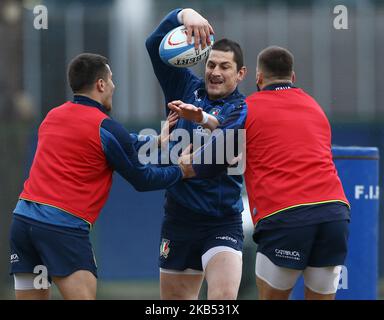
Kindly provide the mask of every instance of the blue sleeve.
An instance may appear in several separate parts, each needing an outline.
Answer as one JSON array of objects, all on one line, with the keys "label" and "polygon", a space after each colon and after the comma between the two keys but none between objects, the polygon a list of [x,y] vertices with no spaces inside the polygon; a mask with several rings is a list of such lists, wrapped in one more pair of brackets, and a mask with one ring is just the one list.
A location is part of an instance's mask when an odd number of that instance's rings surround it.
[{"label": "blue sleeve", "polygon": [[157,142],[157,140],[156,136],[150,135],[139,135],[135,133],[130,133],[131,139],[132,137],[132,142],[134,145],[135,150],[137,151],[145,144],[149,142],[152,144],[150,145],[158,143]]},{"label": "blue sleeve", "polygon": [[140,163],[137,152],[134,145],[134,139],[122,126],[112,119],[106,119],[101,123],[100,133],[103,149],[109,165],[121,175],[125,179],[132,184],[135,189],[139,191],[148,191],[168,188],[182,179],[182,174],[181,169],[177,166],[157,167],[153,165],[145,165]]},{"label": "blue sleeve", "polygon": [[[218,130],[214,131],[208,141],[195,155],[193,161],[193,168],[196,174],[196,178],[212,178],[222,173],[230,165],[229,163],[231,159],[227,159],[226,155],[232,154],[234,158],[240,153],[243,146],[238,146],[240,130],[245,128],[245,124],[247,112],[247,106],[245,103],[241,103],[232,110],[227,117],[217,128]],[[206,164],[204,163],[205,153],[208,153],[212,156],[207,158],[212,159],[212,163]],[[218,153],[223,155],[222,161],[217,160]],[[233,143],[228,144],[227,137],[232,130],[231,136],[228,136],[228,140]],[[229,152],[227,152],[227,148],[234,148]]]},{"label": "blue sleeve", "polygon": [[159,82],[165,97],[166,105],[166,114],[168,115],[169,111],[167,107],[167,103],[174,100],[183,99],[186,92],[196,81],[196,85],[201,82],[188,68],[180,68],[169,66],[163,63],[159,55],[159,46],[164,36],[171,30],[176,27],[180,26],[180,23],[178,22],[177,15],[182,9],[175,9],[164,18],[160,24],[146,40],[146,47],[152,63],[155,74]]}]

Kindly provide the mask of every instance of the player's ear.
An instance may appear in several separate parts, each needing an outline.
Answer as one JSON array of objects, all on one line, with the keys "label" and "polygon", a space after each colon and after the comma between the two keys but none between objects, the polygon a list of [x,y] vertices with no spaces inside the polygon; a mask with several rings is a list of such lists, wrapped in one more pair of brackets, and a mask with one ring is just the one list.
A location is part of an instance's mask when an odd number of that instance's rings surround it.
[{"label": "player's ear", "polygon": [[105,88],[105,83],[103,79],[101,78],[97,80],[96,85],[97,91],[102,92],[104,92]]},{"label": "player's ear", "polygon": [[291,82],[294,83],[296,79],[295,73],[296,72],[292,71]]},{"label": "player's ear", "polygon": [[257,70],[256,71],[256,84],[258,85],[262,84],[263,80],[263,76],[262,72],[261,72]]},{"label": "player's ear", "polygon": [[247,73],[247,69],[244,65],[238,72],[238,82],[242,81],[245,77]]}]

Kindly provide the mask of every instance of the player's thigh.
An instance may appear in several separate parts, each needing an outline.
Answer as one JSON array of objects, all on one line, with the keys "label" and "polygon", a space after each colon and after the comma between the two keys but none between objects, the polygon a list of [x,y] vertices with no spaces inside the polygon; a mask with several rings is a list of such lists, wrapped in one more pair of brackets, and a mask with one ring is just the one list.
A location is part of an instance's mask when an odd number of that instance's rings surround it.
[{"label": "player's thigh", "polygon": [[282,299],[288,299],[290,293],[302,271],[300,270],[293,269],[279,266],[275,264],[265,255],[260,252],[257,252],[256,257],[255,270],[256,278],[256,282],[258,289],[259,295],[259,299],[263,300]]},{"label": "player's thigh", "polygon": [[52,277],[53,281],[58,288],[64,299],[69,300],[92,300],[96,299],[97,280],[94,274],[87,270],[79,270],[67,276],[63,277]]},{"label": "player's thigh", "polygon": [[224,300],[236,299],[241,281],[242,269],[242,252],[229,247],[214,247],[203,255],[203,259],[207,257],[207,255],[213,254],[206,265],[205,270],[205,275],[208,286],[208,299],[226,299]]},{"label": "player's thigh", "polygon": [[204,276],[203,272],[199,270],[187,269],[182,271],[178,270],[162,269],[160,271],[160,293],[161,299],[166,300],[194,300],[198,299],[199,292],[201,287]]},{"label": "player's thigh", "polygon": [[242,268],[243,231],[242,224],[235,221],[216,226],[210,230],[204,243],[204,252],[201,258],[203,267],[205,273],[208,286],[208,299],[236,299],[241,280]]},{"label": "player's thigh", "polygon": [[305,298],[308,300],[327,300],[334,299],[338,287],[340,276],[341,266],[330,266],[328,267],[307,267],[303,272],[305,287]]},{"label": "player's thigh", "polygon": [[50,284],[47,282],[45,286],[41,286],[41,284],[38,280],[38,275],[31,273],[14,273],[14,278],[15,296],[17,300],[48,300],[50,297]]},{"label": "player's thigh", "polygon": [[239,264],[242,265],[242,255],[244,236],[242,222],[235,220],[227,220],[223,217],[223,221],[215,226],[210,228],[205,228],[206,232],[202,241],[203,249],[201,259],[203,269],[205,272],[209,264],[211,269],[216,270],[217,263],[212,260],[217,260],[221,262],[226,271],[232,267],[238,269]]}]

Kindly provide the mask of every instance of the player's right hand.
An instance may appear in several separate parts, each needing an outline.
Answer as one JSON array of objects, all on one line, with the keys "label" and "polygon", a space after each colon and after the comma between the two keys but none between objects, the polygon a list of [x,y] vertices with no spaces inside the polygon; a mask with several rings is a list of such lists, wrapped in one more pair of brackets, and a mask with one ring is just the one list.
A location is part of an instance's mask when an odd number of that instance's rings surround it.
[{"label": "player's right hand", "polygon": [[176,100],[168,103],[168,108],[178,114],[180,118],[183,118],[187,120],[196,122],[198,123],[202,121],[203,117],[203,110],[191,104],[187,104],[180,100]]},{"label": "player's right hand", "polygon": [[181,17],[182,22],[187,30],[187,41],[190,45],[192,41],[192,34],[195,40],[194,45],[196,49],[198,48],[200,43],[203,50],[206,46],[211,44],[210,35],[215,33],[214,32],[213,28],[207,20],[197,12],[191,8],[187,8],[180,11]]}]

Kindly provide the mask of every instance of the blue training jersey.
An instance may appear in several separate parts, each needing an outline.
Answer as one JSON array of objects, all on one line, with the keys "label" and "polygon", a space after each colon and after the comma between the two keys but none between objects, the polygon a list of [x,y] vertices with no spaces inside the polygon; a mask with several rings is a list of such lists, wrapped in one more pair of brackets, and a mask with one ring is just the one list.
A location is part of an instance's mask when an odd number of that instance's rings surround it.
[{"label": "blue training jersey", "polygon": [[[201,108],[206,112],[216,117],[220,124],[218,128],[224,130],[229,128],[236,130],[244,128],[247,110],[244,97],[237,89],[226,98],[217,100],[210,100],[207,95],[204,81],[193,74],[190,69],[172,67],[163,63],[159,55],[159,46],[162,39],[170,30],[180,25],[177,18],[177,14],[182,9],[176,9],[168,14],[145,42],[153,65],[154,71],[163,91],[165,98],[166,114],[170,113],[166,103],[175,100],[181,100],[186,103],[192,104]],[[222,216],[240,214],[243,210],[241,195],[243,178],[239,175],[229,176],[225,170],[217,170],[214,176],[204,174],[204,166],[193,166],[198,173],[197,178],[181,181],[166,190],[166,210],[180,211],[185,208],[197,212],[212,216]],[[191,138],[194,134],[202,137],[208,133],[201,125],[184,119],[179,119],[174,129],[184,129],[188,131]],[[170,151],[177,141],[171,141],[169,145]],[[207,176],[211,176],[211,179],[199,179]],[[212,157],[215,163],[215,152]]]}]

